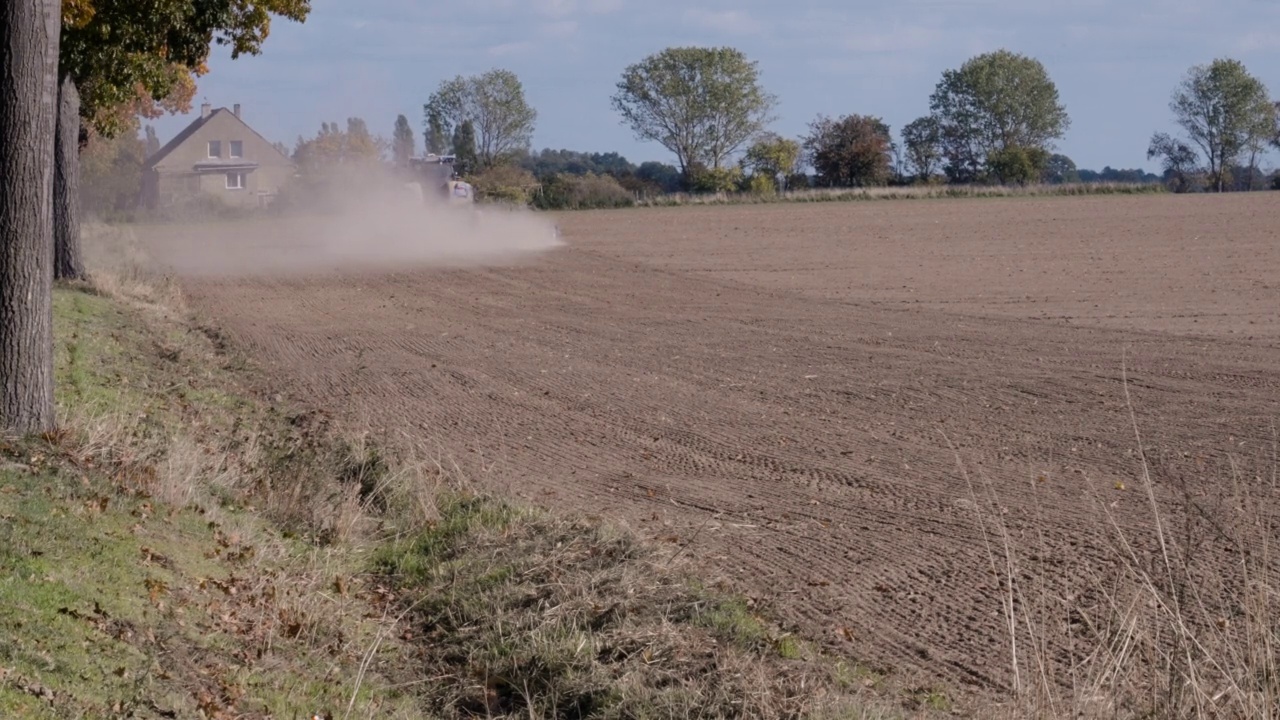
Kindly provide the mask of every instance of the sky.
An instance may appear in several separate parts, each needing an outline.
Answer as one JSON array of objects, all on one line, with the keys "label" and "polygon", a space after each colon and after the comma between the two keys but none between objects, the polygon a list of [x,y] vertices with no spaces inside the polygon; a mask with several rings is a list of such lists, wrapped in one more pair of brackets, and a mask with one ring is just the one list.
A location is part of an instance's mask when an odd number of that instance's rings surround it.
[{"label": "sky", "polygon": [[164,142],[197,116],[200,102],[226,108],[240,102],[244,119],[264,136],[292,147],[299,135],[314,136],[322,123],[362,116],[374,132],[390,137],[398,113],[410,119],[421,152],[422,106],[443,80],[502,67],[516,72],[538,117],[532,147],[620,153],[633,162],[674,160],[660,144],[636,140],[609,103],[625,67],[672,45],[734,46],[758,63],[762,85],[779,99],[773,131],[799,138],[814,117],[856,114],[880,116],[894,131],[928,111],[928,100],[941,75],[974,55],[1003,48],[1035,57],[1045,65],[1070,116],[1070,127],[1056,147],[1083,168],[1159,168],[1144,155],[1153,131],[1176,131],[1168,106],[1170,94],[1189,68],[1223,56],[1240,60],[1280,99],[1280,0],[894,0],[870,3],[853,0],[465,0],[451,3],[404,0],[313,0],[311,15],[303,25],[276,18],[261,55],[231,60],[224,48],[215,48],[209,74],[200,79],[193,113],[153,121]]}]

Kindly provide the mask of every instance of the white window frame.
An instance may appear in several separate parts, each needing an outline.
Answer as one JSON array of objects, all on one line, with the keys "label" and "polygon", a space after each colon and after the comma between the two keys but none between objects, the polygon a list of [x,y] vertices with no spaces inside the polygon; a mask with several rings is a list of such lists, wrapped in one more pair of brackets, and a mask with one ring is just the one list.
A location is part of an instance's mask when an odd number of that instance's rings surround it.
[{"label": "white window frame", "polygon": [[[229,141],[229,158],[243,158],[243,142],[238,140]],[[240,149],[238,153],[236,149],[238,145]]]},{"label": "white window frame", "polygon": [[[221,140],[216,140],[207,142],[207,152],[209,158],[221,158],[222,144]],[[215,144],[217,147],[217,154],[214,153]]]},{"label": "white window frame", "polygon": [[[226,181],[226,189],[231,190],[241,190],[246,188],[246,174],[242,172],[236,171],[226,173],[225,177]],[[236,184],[232,185],[234,179]]]}]

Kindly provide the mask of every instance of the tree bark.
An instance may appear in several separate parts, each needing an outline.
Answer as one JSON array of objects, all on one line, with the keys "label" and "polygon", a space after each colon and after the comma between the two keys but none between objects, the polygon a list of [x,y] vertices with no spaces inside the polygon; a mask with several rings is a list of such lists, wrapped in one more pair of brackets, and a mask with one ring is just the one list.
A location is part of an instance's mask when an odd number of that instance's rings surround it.
[{"label": "tree bark", "polygon": [[86,278],[81,245],[80,166],[79,148],[81,125],[79,92],[73,79],[68,75],[60,84],[55,150],[54,209],[55,279],[81,280]]},{"label": "tree bark", "polygon": [[57,105],[57,75],[61,8],[56,0],[6,0],[0,12],[0,432],[24,433],[51,430],[54,426],[52,308],[53,249],[53,167]]}]

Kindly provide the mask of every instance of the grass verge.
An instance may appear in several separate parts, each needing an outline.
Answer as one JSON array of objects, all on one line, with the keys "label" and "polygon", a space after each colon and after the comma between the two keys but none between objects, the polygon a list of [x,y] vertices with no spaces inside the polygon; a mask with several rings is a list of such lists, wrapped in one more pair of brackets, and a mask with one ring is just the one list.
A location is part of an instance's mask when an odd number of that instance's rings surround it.
[{"label": "grass verge", "polygon": [[381,570],[395,579],[415,628],[429,650],[421,658],[434,685],[429,709],[441,717],[632,718],[753,718],[872,717],[872,711],[841,684],[837,669],[796,638],[778,631],[752,608],[723,589],[705,589],[662,567],[661,559],[629,537],[588,522],[549,517],[489,499],[452,494],[442,497],[440,519],[418,533],[381,549],[376,558]]},{"label": "grass verge", "polygon": [[55,292],[56,373],[61,430],[39,438],[6,439],[0,451],[0,717],[305,717],[354,704],[363,716],[419,717],[415,698],[389,689],[396,674],[377,671],[380,682],[355,685],[362,653],[384,627],[370,583],[355,582],[366,563],[352,548],[323,545],[282,514],[273,518],[259,506],[276,493],[265,487],[288,470],[313,480],[331,474],[324,462],[286,464],[283,450],[305,444],[284,416],[256,403],[221,365],[207,337],[87,288],[60,288]]}]

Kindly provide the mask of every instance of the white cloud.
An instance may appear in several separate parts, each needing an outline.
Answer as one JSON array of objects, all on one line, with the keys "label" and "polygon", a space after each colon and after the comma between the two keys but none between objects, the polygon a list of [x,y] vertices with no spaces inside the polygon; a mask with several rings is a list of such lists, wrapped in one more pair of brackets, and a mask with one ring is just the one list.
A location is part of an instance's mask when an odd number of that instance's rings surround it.
[{"label": "white cloud", "polygon": [[750,35],[760,33],[763,28],[762,24],[752,16],[743,12],[734,10],[726,11],[711,11],[703,9],[692,8],[685,11],[684,16],[685,21],[719,33],[733,35]]}]

